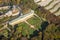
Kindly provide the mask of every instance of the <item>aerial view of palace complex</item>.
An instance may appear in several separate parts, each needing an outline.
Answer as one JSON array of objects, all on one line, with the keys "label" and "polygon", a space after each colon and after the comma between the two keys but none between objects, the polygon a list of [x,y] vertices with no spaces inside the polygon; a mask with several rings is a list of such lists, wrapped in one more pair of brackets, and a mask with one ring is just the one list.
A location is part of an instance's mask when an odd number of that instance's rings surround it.
[{"label": "aerial view of palace complex", "polygon": [[60,40],[60,0],[0,0],[0,40]]}]

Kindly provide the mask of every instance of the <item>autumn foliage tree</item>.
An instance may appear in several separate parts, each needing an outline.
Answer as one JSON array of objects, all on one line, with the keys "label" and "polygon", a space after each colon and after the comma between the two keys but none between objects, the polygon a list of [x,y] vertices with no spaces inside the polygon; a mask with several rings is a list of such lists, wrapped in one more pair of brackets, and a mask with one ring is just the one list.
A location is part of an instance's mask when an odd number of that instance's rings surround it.
[{"label": "autumn foliage tree", "polygon": [[59,26],[55,26],[55,24],[50,24],[50,26],[49,24],[44,32],[44,40],[52,40],[56,39],[57,40],[59,37],[60,39],[60,33],[58,27],[59,29]]}]

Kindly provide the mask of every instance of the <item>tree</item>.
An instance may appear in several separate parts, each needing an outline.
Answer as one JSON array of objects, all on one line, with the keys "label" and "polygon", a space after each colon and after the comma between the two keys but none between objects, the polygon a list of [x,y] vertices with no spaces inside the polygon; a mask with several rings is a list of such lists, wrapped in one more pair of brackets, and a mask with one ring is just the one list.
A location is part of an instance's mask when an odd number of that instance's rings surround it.
[{"label": "tree", "polygon": [[49,24],[44,32],[44,40],[53,40],[59,38],[60,38],[59,32],[60,34],[58,27],[54,25],[56,24],[50,24],[50,26]]}]

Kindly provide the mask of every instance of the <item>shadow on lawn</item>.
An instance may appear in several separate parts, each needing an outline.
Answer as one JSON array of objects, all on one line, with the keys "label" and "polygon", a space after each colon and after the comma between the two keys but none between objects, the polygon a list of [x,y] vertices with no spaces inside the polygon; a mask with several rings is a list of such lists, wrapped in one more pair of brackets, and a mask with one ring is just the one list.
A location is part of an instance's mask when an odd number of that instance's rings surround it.
[{"label": "shadow on lawn", "polygon": [[49,24],[49,23],[45,21],[41,24],[41,28],[43,28],[38,30],[40,31],[35,30],[33,34],[29,36],[31,37],[29,38],[35,37],[40,35],[37,33],[42,32],[42,40],[43,40],[44,36],[44,32],[43,32]]}]

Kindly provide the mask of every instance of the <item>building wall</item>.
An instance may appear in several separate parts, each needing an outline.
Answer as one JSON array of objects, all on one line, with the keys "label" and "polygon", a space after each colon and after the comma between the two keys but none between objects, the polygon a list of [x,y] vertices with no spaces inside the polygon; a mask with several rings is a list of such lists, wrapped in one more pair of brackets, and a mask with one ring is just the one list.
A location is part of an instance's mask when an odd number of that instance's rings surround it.
[{"label": "building wall", "polygon": [[9,22],[10,25],[14,25],[20,23],[20,22],[24,22],[24,21],[29,19],[29,18],[33,17],[34,13],[35,12],[31,12],[25,15],[23,15]]}]

